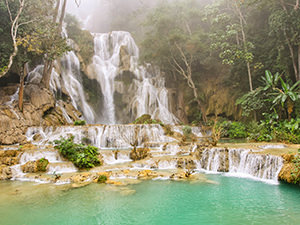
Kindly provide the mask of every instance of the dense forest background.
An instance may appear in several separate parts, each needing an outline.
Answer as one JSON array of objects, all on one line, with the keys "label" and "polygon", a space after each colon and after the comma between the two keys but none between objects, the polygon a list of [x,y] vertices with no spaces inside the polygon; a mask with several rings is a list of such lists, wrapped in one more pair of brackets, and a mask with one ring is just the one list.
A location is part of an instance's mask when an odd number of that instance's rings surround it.
[{"label": "dense forest background", "polygon": [[[63,28],[63,19],[66,18],[66,27],[71,38],[79,43],[82,49],[91,49],[83,53],[87,62],[94,49],[86,46],[92,44],[91,37],[78,27],[82,26],[92,32],[108,32],[114,30],[125,30],[131,32],[140,47],[141,63],[152,63],[160,68],[169,88],[178,90],[184,108],[182,117],[185,123],[208,123],[213,118],[219,118],[220,124],[228,129],[238,129],[232,136],[245,137],[260,131],[255,139],[268,140],[284,138],[294,142],[299,142],[298,126],[300,122],[299,116],[300,45],[300,19],[299,0],[183,0],[173,1],[157,0],[153,1],[141,0],[83,1],[68,1],[68,9],[78,17],[65,16],[66,0],[59,1],[23,0],[17,1],[0,0],[0,24],[0,69],[3,86],[7,83],[4,79],[16,74],[21,78],[20,83],[24,82],[26,64],[31,68],[42,62],[46,65],[43,77],[43,85],[49,88],[49,75],[54,61],[70,49],[65,38],[60,35]],[[229,120],[240,121],[235,123],[224,120]],[[284,137],[287,132],[292,136]]]}]

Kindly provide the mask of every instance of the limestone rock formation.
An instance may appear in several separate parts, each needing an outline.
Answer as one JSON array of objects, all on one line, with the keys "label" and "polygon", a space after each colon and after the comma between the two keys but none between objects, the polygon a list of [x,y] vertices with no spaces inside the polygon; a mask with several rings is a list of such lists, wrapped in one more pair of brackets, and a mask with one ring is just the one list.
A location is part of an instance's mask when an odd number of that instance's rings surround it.
[{"label": "limestone rock formation", "polygon": [[[63,106],[58,107],[55,99],[52,93],[36,84],[30,84],[25,86],[24,95],[24,107],[22,113],[18,108],[17,103],[17,99],[12,99],[12,92],[17,90],[17,86],[2,88],[0,94],[0,144],[7,144],[5,145],[20,143],[22,144],[26,143],[26,138],[24,135],[28,127],[35,126],[51,126],[67,124],[68,122],[65,117],[64,113],[61,108],[61,107],[65,108],[65,112],[71,120],[77,120],[81,114],[70,104],[66,103]],[[10,99],[10,101],[6,100]]]}]

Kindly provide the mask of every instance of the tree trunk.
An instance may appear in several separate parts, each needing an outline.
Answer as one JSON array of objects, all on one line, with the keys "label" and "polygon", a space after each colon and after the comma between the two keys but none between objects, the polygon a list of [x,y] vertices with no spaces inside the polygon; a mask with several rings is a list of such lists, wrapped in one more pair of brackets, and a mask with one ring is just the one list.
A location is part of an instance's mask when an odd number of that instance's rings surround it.
[{"label": "tree trunk", "polygon": [[59,22],[59,26],[60,32],[62,31],[62,27],[63,21],[65,14],[66,8],[67,0],[64,0],[62,8]]},{"label": "tree trunk", "polygon": [[[41,82],[49,91],[50,86],[50,82],[53,66],[53,60],[47,59],[45,59],[43,74],[43,78],[42,78]],[[63,5],[61,11],[59,22],[58,32],[61,33],[62,29],[63,21],[65,15],[67,0],[64,0]],[[56,12],[54,18],[55,22],[57,20],[57,16],[60,4],[60,0],[58,0],[56,7],[57,13],[56,15]]]},{"label": "tree trunk", "polygon": [[13,63],[13,61],[18,52],[18,48],[16,38],[17,40],[17,33],[19,26],[19,19],[21,15],[25,4],[25,0],[20,0],[19,3],[20,4],[19,9],[14,19],[13,18],[10,9],[9,5],[8,0],[5,0],[6,4],[7,10],[9,14],[10,20],[12,24],[11,25],[11,36],[13,44],[14,50],[12,54],[11,54],[9,58],[9,62],[5,69],[1,72],[0,73],[0,78],[6,74],[7,74],[11,67]]},{"label": "tree trunk", "polygon": [[[240,8],[237,4],[236,2],[235,5],[239,15],[240,25],[241,26],[242,38],[245,52],[248,52],[247,43],[246,35],[244,29],[244,23],[246,24],[245,18],[243,16]],[[251,62],[247,61],[247,68],[248,76],[250,91],[253,91],[252,78],[250,63]]]},{"label": "tree trunk", "polygon": [[299,9],[299,0],[296,0],[296,3],[294,9],[297,10]]},{"label": "tree trunk", "polygon": [[22,113],[23,111],[23,104],[24,88],[24,80],[27,74],[26,64],[24,65],[23,66],[22,71],[19,72],[20,76],[20,80],[19,93],[19,98],[18,103],[19,109]]},{"label": "tree trunk", "polygon": [[41,81],[41,82],[45,88],[49,90],[50,88],[50,82],[53,66],[53,62],[50,60],[45,60],[43,73],[43,77]]},{"label": "tree trunk", "polygon": [[298,46],[298,75],[296,81],[299,81],[300,79],[300,43]]},{"label": "tree trunk", "polygon": [[57,0],[55,11],[55,13],[53,19],[54,24],[57,20],[59,9],[60,4],[60,0]]},{"label": "tree trunk", "polygon": [[296,81],[298,81],[299,80],[298,75],[298,70],[294,54],[294,51],[292,46],[288,38],[285,30],[284,29],[284,34],[286,39],[286,43],[287,42],[290,53],[290,56],[292,61],[295,77]]},{"label": "tree trunk", "polygon": [[250,64],[251,63],[247,62],[247,67],[248,75],[249,83],[250,91],[253,91],[252,81],[252,77],[251,72]]}]

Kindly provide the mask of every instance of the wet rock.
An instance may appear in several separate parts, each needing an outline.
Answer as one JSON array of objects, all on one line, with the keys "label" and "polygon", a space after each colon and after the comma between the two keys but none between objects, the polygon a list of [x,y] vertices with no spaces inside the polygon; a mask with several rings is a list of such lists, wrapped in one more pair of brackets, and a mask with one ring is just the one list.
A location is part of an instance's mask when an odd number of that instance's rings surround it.
[{"label": "wet rock", "polygon": [[30,161],[25,164],[21,166],[21,170],[25,173],[30,173],[45,172],[47,171],[49,162],[47,159],[42,158],[42,159],[35,161]]},{"label": "wet rock", "polygon": [[19,160],[17,157],[0,157],[0,165],[4,165],[11,166],[18,164]]},{"label": "wet rock", "polygon": [[[48,90],[43,88],[36,84],[30,84],[25,86],[24,95],[24,101],[23,112],[20,112],[16,101],[8,105],[0,105],[0,144],[9,145],[20,143],[20,144],[24,144],[27,142],[25,134],[28,127],[44,125],[47,126],[68,124],[62,112],[58,106],[56,106],[56,101],[52,93]],[[66,103],[65,105],[67,113],[71,119],[79,118],[80,113],[71,105]],[[0,102],[8,96],[0,96]],[[11,95],[8,95],[10,100]]]},{"label": "wet rock", "polygon": [[141,170],[143,171],[139,171],[138,175],[138,179],[152,179],[157,177],[158,175],[156,171],[148,170]]},{"label": "wet rock", "polygon": [[177,161],[177,168],[182,169],[193,170],[197,168],[195,161],[193,159],[179,158]]},{"label": "wet rock", "polygon": [[288,183],[294,183],[295,179],[296,178],[292,175],[292,171],[296,170],[295,169],[294,165],[292,164],[294,163],[285,163],[278,176],[279,180],[284,181]]},{"label": "wet rock", "polygon": [[129,185],[125,183],[118,180],[108,180],[104,183],[111,185],[118,186],[126,186]]},{"label": "wet rock", "polygon": [[170,176],[170,179],[178,180],[179,178],[179,180],[182,179],[187,179],[190,175],[191,174],[185,171],[179,172],[181,171],[174,173]]},{"label": "wet rock", "polygon": [[12,172],[10,167],[2,165],[0,165],[0,180],[8,180],[12,178]]},{"label": "wet rock", "polygon": [[30,161],[25,164],[21,166],[21,170],[25,173],[34,173],[38,172],[37,165],[38,164],[34,161]]},{"label": "wet rock", "polygon": [[85,172],[87,173],[74,174],[76,175],[71,176],[70,180],[71,180],[72,183],[76,183],[78,184],[87,182],[89,179],[91,183],[92,182],[91,173]]}]

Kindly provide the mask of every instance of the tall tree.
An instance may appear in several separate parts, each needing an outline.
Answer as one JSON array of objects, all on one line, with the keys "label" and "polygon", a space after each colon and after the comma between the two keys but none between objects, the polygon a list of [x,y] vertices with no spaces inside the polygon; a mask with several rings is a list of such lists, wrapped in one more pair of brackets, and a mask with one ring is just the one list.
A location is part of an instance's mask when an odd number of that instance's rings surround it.
[{"label": "tall tree", "polygon": [[221,0],[214,4],[210,5],[206,8],[206,15],[204,19],[209,22],[209,25],[211,29],[210,37],[211,41],[211,46],[214,51],[218,51],[220,57],[223,61],[224,64],[230,65],[234,65],[242,62],[246,65],[247,69],[249,84],[249,88],[251,92],[253,90],[251,64],[253,61],[254,56],[252,51],[254,47],[253,43],[248,40],[246,31],[247,27],[247,16],[246,12],[250,10],[250,6],[246,1],[240,0]]},{"label": "tall tree", "polygon": [[[284,1],[282,0],[271,1],[273,4],[269,6],[273,8],[273,12],[270,17],[270,26],[272,33],[276,35],[278,46],[283,46],[288,49],[289,54],[294,74],[294,78],[296,81],[300,80],[300,18],[299,1],[289,0]],[[283,51],[280,48],[279,51]]]},{"label": "tall tree", "polygon": [[12,12],[11,8],[12,8],[8,0],[5,0],[5,5],[9,16],[10,24],[10,34],[13,46],[13,52],[10,54],[8,64],[1,69],[0,73],[0,77],[4,76],[10,69],[13,63],[13,61],[18,52],[18,48],[17,41],[18,30],[20,26],[32,22],[30,21],[26,21],[22,23],[20,23],[20,18],[22,13],[25,6],[25,0],[19,0],[18,3],[16,10],[16,12]]},{"label": "tall tree", "polygon": [[164,3],[158,6],[147,18],[146,25],[148,32],[144,41],[142,44],[144,50],[142,56],[145,61],[153,63],[160,66],[163,71],[169,74],[173,74],[181,79],[185,80],[192,93],[193,99],[200,111],[201,111],[203,120],[206,121],[205,104],[201,97],[196,80],[195,69],[200,67],[201,63],[206,56],[207,50],[205,50],[204,38],[200,39],[204,34],[199,23],[201,20],[198,3],[195,1],[181,1],[174,3]]}]

